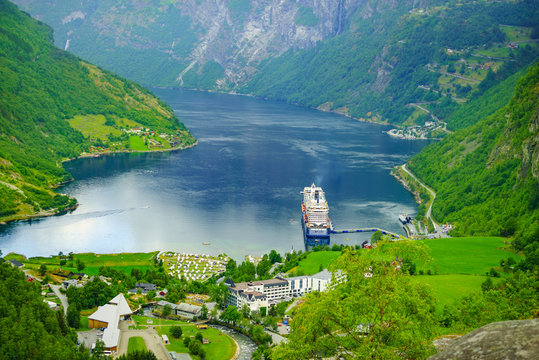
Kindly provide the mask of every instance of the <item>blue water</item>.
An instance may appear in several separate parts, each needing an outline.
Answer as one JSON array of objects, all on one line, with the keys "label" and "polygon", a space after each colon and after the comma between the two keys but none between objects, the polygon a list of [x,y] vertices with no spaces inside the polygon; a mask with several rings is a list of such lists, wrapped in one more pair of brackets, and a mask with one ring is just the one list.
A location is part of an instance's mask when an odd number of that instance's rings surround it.
[{"label": "blue water", "polygon": [[[379,227],[403,234],[398,221],[400,212],[415,213],[416,205],[412,197],[389,173],[392,167],[403,163],[427,143],[394,139],[383,133],[387,126],[364,123],[340,116],[280,103],[229,95],[155,88],[155,93],[172,107],[178,116],[199,140],[198,146],[181,152],[142,154],[121,154],[99,158],[76,160],[65,165],[76,180],[60,190],[76,197],[81,206],[71,214],[11,224],[0,229],[0,249],[5,253],[15,251],[30,256],[55,254],[62,251],[107,253],[133,251],[168,250],[215,254],[224,252],[238,259],[247,254],[260,255],[274,249],[282,252],[304,248],[300,217],[301,190],[313,182],[323,187],[330,207],[330,216],[336,228]],[[332,243],[358,244],[371,234],[332,235]]]}]

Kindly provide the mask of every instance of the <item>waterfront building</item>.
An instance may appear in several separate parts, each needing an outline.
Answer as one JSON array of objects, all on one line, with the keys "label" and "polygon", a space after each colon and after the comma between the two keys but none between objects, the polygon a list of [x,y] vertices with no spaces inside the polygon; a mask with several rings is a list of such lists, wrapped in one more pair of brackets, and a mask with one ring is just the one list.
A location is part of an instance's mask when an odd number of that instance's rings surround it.
[{"label": "waterfront building", "polygon": [[325,291],[328,287],[332,279],[332,274],[326,270],[310,276],[300,276],[288,278],[278,277],[273,279],[236,283],[229,279],[224,282],[229,287],[229,292],[227,298],[227,305],[232,305],[240,309],[246,304],[252,311],[256,311],[263,307],[272,306],[282,301],[289,300],[294,297],[299,297],[304,295],[313,291]]}]

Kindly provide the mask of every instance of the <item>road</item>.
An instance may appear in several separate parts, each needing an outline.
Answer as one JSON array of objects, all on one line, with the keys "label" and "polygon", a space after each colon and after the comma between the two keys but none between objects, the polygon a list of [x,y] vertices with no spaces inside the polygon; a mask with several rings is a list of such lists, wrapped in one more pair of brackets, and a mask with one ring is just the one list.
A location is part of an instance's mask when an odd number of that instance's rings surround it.
[{"label": "road", "polygon": [[59,291],[61,285],[52,285],[51,283],[50,287],[53,291],[55,295],[59,298],[64,309],[64,314],[67,315],[68,301],[66,296]]},{"label": "road", "polygon": [[429,206],[426,213],[426,217],[432,222],[435,229],[435,233],[441,235],[442,235],[442,232],[440,227],[434,220],[431,215],[432,211],[432,207],[435,199],[436,197],[436,193],[422,182],[412,173],[406,168],[406,164],[403,164],[401,167],[403,171],[404,171],[409,175],[415,180],[432,195],[432,201]]}]

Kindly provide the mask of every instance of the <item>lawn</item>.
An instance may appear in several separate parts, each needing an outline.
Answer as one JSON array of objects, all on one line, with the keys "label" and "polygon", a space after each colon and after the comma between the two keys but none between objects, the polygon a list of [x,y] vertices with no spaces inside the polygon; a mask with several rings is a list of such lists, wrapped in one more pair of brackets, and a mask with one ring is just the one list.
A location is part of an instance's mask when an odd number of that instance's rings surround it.
[{"label": "lawn", "polygon": [[136,337],[130,337],[129,339],[127,352],[129,353],[137,351],[145,351],[147,350],[145,342],[143,338],[138,336]]},{"label": "lawn", "polygon": [[431,250],[432,262],[429,266],[436,274],[455,274],[484,275],[491,267],[500,267],[500,260],[511,257],[518,262],[522,256],[513,253],[509,251],[510,245],[505,243],[508,239],[497,237],[464,237],[462,238],[455,238],[424,240]]},{"label": "lawn", "polygon": [[[61,269],[77,272],[76,265],[76,260],[80,259],[86,266],[82,272],[90,276],[98,274],[100,266],[105,266],[129,273],[134,268],[138,269],[144,272],[148,269],[154,269],[150,259],[158,253],[152,252],[150,253],[131,253],[109,254],[98,254],[90,253],[74,254],[74,261],[68,260],[66,264]],[[60,267],[60,259],[58,256],[44,257],[34,257],[26,259],[20,255],[13,254],[15,257],[25,264],[26,268],[38,269],[41,264],[45,264],[50,271]]]},{"label": "lawn", "polygon": [[136,151],[144,151],[148,150],[148,147],[144,144],[144,140],[140,137],[135,135],[133,135],[129,137],[129,144],[130,148]]},{"label": "lawn", "polygon": [[[182,323],[183,336],[179,339],[175,339],[170,333],[171,326],[156,326],[155,328],[160,335],[165,334],[167,335],[171,343],[166,346],[167,350],[182,353],[188,353],[188,349],[183,344],[183,340],[186,336],[193,337],[199,332],[201,332],[204,338],[208,338],[211,343],[202,345],[202,348],[205,350],[207,359],[218,360],[227,360],[232,358],[236,351],[236,345],[232,338],[218,330],[213,328],[210,328],[202,330],[196,329],[194,325]],[[189,355],[193,358],[199,358],[193,355]]]},{"label": "lawn", "polygon": [[341,251],[319,251],[310,253],[306,258],[300,261],[299,265],[295,268],[290,271],[293,272],[298,273],[302,273],[305,275],[312,275],[317,273],[321,271],[320,268],[326,269],[331,261],[335,259],[341,255]]},{"label": "lawn", "polygon": [[[413,276],[412,279],[417,282],[429,285],[438,300],[438,304],[437,309],[442,310],[444,305],[452,303],[466,295],[476,291],[481,291],[481,284],[488,278],[484,276],[451,274],[449,275],[434,275],[430,276],[426,275],[420,276]],[[499,278],[491,278],[494,282],[502,280]]]},{"label": "lawn", "polygon": [[[166,334],[171,343],[166,346],[167,350],[182,353],[188,353],[188,349],[183,345],[183,341],[186,336],[193,337],[198,333],[202,333],[203,337],[209,339],[210,343],[202,346],[206,353],[206,359],[225,360],[232,358],[236,351],[236,345],[232,338],[218,330],[210,327],[208,329],[200,330],[195,327],[192,323],[172,320],[167,320],[142,316],[134,315],[133,318],[138,325],[149,325],[153,326],[159,335]],[[183,334],[181,338],[177,339],[172,336],[170,332],[171,325],[176,325],[182,327]],[[147,320],[152,320],[151,324],[147,324]],[[191,354],[192,358],[197,359],[199,358]]]}]

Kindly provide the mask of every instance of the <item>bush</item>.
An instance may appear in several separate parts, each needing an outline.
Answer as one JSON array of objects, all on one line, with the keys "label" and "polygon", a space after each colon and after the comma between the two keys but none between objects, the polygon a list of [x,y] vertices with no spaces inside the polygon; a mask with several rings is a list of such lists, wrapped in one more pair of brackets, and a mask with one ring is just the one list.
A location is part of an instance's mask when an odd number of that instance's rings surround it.
[{"label": "bush", "polygon": [[182,336],[183,332],[181,326],[172,326],[170,330],[171,335],[175,338],[180,338]]}]

